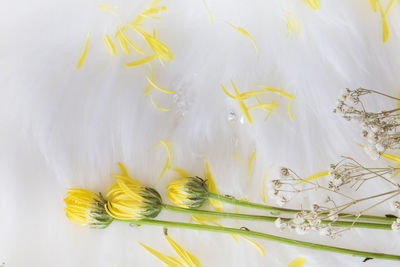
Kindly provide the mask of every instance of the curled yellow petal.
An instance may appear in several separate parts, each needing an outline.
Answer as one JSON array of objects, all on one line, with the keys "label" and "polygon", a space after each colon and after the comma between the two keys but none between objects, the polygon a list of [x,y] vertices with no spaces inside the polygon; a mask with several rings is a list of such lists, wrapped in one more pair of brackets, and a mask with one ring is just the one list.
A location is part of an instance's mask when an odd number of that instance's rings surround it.
[{"label": "curled yellow petal", "polygon": [[224,93],[229,97],[235,99],[235,97],[228,92],[222,84],[220,84],[221,87]]},{"label": "curled yellow petal", "polygon": [[115,46],[114,45],[108,35],[104,35],[104,42],[106,46],[107,49],[112,56],[115,56],[116,54]]},{"label": "curled yellow petal", "polygon": [[256,150],[254,150],[251,155],[248,162],[247,167],[247,174],[248,182],[250,182],[250,172],[253,160],[255,156],[256,152]]},{"label": "curled yellow petal", "polygon": [[203,0],[203,3],[208,16],[209,21],[212,26],[213,24],[213,22],[210,11],[207,5],[206,0]]},{"label": "curled yellow petal", "polygon": [[394,0],[390,0],[386,9],[384,13],[384,16],[386,16],[389,11],[391,7],[394,2]]},{"label": "curled yellow petal", "polygon": [[301,181],[300,181],[295,184],[301,184],[307,181],[309,181],[325,176],[326,176],[330,173],[327,171],[323,171],[325,172],[321,172],[310,176],[306,178]]},{"label": "curled yellow petal", "polygon": [[169,145],[171,143],[160,140],[160,143],[157,145],[162,145],[166,148],[168,156],[160,174],[156,181],[156,184],[159,181],[167,169],[168,168],[169,168],[171,160],[171,151]]},{"label": "curled yellow petal", "polygon": [[256,51],[256,52],[258,56],[258,49],[254,40],[251,36],[247,31],[240,27],[237,27],[228,22],[224,22],[230,26],[242,35],[244,36],[250,40],[253,46]]},{"label": "curled yellow petal", "polygon": [[175,92],[167,90],[162,88],[155,84],[153,80],[150,77],[146,76],[147,81],[154,87],[160,91],[168,94],[172,94]]},{"label": "curled yellow petal", "polygon": [[76,66],[77,71],[81,66],[82,65],[86,55],[89,41],[90,35],[90,33],[88,33],[86,38],[85,41],[84,46],[81,53],[80,57]]},{"label": "curled yellow petal", "polygon": [[289,264],[287,267],[301,267],[303,266],[305,262],[305,258],[300,257],[298,258],[297,258],[290,263]]},{"label": "curled yellow petal", "polygon": [[169,267],[186,267],[184,263],[179,260],[172,257],[167,256],[145,245],[139,242],[138,242],[139,244],[154,256],[158,259],[164,264]]},{"label": "curled yellow petal", "polygon": [[152,56],[150,56],[137,61],[135,61],[125,64],[125,66],[130,67],[141,65],[146,63],[152,60],[158,56],[154,55]]},{"label": "curled yellow petal", "polygon": [[[144,95],[147,94],[150,90],[152,86],[151,83],[148,83],[148,85],[143,93]],[[152,69],[150,65],[150,79],[153,80],[154,78],[153,70]]]},{"label": "curled yellow petal", "polygon": [[122,163],[118,162],[118,164],[121,174],[121,176],[128,177],[129,177],[127,172],[126,169]]},{"label": "curled yellow petal", "polygon": [[258,85],[260,87],[266,89],[266,92],[270,92],[280,95],[289,99],[290,100],[294,100],[295,98],[291,95],[281,90],[277,89],[264,85],[260,85],[262,84]]},{"label": "curled yellow petal", "polygon": [[172,109],[163,108],[157,105],[154,101],[152,95],[150,95],[150,99],[153,106],[157,109],[163,111],[169,111]]},{"label": "curled yellow petal", "polygon": [[244,239],[249,243],[263,256],[265,256],[265,253],[261,246],[254,241],[242,235],[239,235],[240,237]]},{"label": "curled yellow petal", "polygon": [[[217,194],[219,194],[218,190],[217,189],[213,180],[212,175],[210,171],[208,162],[206,158],[204,157],[203,156],[204,168],[204,177],[206,181],[207,186],[209,190],[209,192]],[[209,200],[211,204],[216,211],[220,211],[222,209],[223,205],[221,201],[220,201],[212,199]]]},{"label": "curled yellow petal", "polygon": [[320,1],[318,0],[302,0],[303,3],[308,7],[315,10],[319,8],[320,4]]},{"label": "curled yellow petal", "polygon": [[294,120],[291,109],[291,102],[293,101],[289,101],[288,106],[288,113],[291,120],[294,121]]}]

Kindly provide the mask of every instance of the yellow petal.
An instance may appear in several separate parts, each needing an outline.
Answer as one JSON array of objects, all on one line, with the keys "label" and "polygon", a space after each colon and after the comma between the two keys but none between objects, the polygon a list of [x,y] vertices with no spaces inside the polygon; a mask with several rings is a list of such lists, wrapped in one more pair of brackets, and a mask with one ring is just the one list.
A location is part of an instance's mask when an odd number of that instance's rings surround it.
[{"label": "yellow petal", "polygon": [[160,87],[154,83],[152,79],[147,76],[146,77],[146,78],[151,85],[160,91],[168,94],[172,94],[175,92],[167,90]]},{"label": "yellow petal", "polygon": [[246,164],[246,162],[238,157],[234,152],[233,154],[232,154],[235,159],[244,164]]},{"label": "yellow petal", "polygon": [[301,184],[307,181],[309,181],[325,176],[326,176],[330,173],[327,171],[323,171],[325,172],[321,172],[310,176],[306,178],[301,181],[300,181],[295,184]]},{"label": "yellow petal", "polygon": [[387,23],[386,18],[383,18],[382,21],[382,41],[385,42],[388,40],[389,31]]},{"label": "yellow petal", "polygon": [[115,46],[114,45],[108,35],[104,35],[104,41],[107,49],[112,56],[115,56],[116,54]]},{"label": "yellow petal", "polygon": [[[148,93],[152,86],[151,83],[148,83],[148,85],[143,93],[144,95]],[[150,79],[153,80],[154,78],[153,72],[151,66],[150,67]]]},{"label": "yellow petal", "polygon": [[395,0],[390,0],[386,9],[384,13],[384,16],[386,16],[392,5],[394,1]]},{"label": "yellow petal", "polygon": [[227,24],[237,31],[242,35],[250,39],[251,42],[256,51],[256,52],[258,56],[258,49],[254,40],[251,36],[247,31],[240,27],[237,27],[228,22],[225,21],[226,25]]},{"label": "yellow petal", "polygon": [[208,16],[209,21],[211,25],[213,25],[213,21],[211,15],[211,14],[207,5],[206,0],[203,0],[203,3]]},{"label": "yellow petal", "polygon": [[229,93],[228,92],[221,83],[220,85],[224,93],[229,97],[235,99],[235,97]]},{"label": "yellow petal", "polygon": [[145,32],[134,26],[134,30],[138,32],[156,55],[161,59],[169,61],[173,58],[172,54],[169,50],[166,45],[165,45],[161,42]]},{"label": "yellow petal", "polygon": [[[206,221],[207,222],[214,225],[222,227],[220,226],[223,226],[215,221],[219,220],[217,218],[213,218],[200,216],[196,216],[192,215],[191,218],[191,222],[192,220],[192,219],[199,223],[199,224],[203,225],[207,225]],[[234,240],[237,244],[238,242],[238,240],[235,235],[231,234],[230,235]]]},{"label": "yellow petal", "polygon": [[185,267],[185,264],[181,263],[180,261],[171,257],[169,257],[147,246],[139,242],[138,242],[139,244],[154,256],[167,266],[172,267]]},{"label": "yellow petal", "polygon": [[89,41],[90,35],[90,33],[88,33],[86,38],[85,41],[83,49],[81,53],[80,57],[76,66],[77,71],[81,66],[82,65],[86,55]]},{"label": "yellow petal", "polygon": [[127,42],[121,33],[117,35],[117,38],[120,45],[122,49],[126,54],[130,54],[130,52],[128,48]]},{"label": "yellow petal", "polygon": [[316,9],[315,10],[319,8],[320,4],[320,1],[318,0],[302,0],[303,3],[308,7],[312,9]]},{"label": "yellow petal", "polygon": [[[209,192],[216,194],[220,194],[219,193],[217,189],[213,180],[212,175],[209,168],[209,165],[206,158],[204,157],[203,156],[204,166],[204,177],[206,181],[207,186],[209,190]],[[212,199],[209,200],[211,204],[216,211],[220,211],[222,209],[223,205],[221,201],[220,201]]]},{"label": "yellow petal", "polygon": [[387,153],[380,153],[380,156],[384,158],[400,164],[400,157]]},{"label": "yellow petal", "polygon": [[118,162],[118,165],[122,176],[129,177],[125,167],[124,167],[122,163]]},{"label": "yellow petal", "polygon": [[190,267],[199,267],[201,266],[198,260],[192,255],[181,247],[173,240],[167,235],[165,235],[165,237],[171,246],[183,261],[185,263]]},{"label": "yellow petal", "polygon": [[154,55],[152,56],[150,56],[137,61],[135,61],[125,64],[126,66],[131,67],[136,66],[147,63],[148,62],[152,60],[158,56]]},{"label": "yellow petal", "polygon": [[265,256],[265,253],[261,246],[255,242],[248,238],[242,235],[239,235],[240,237],[244,239],[249,243],[263,256]]},{"label": "yellow petal", "polygon": [[368,3],[373,11],[374,12],[376,12],[377,8],[376,6],[377,4],[377,0],[367,0]]},{"label": "yellow petal", "polygon": [[250,182],[250,172],[253,160],[255,156],[256,152],[256,150],[254,150],[251,155],[247,165],[248,166],[247,171],[248,182]]},{"label": "yellow petal", "polygon": [[139,48],[131,41],[125,36],[124,37],[124,38],[128,43],[130,45],[138,52],[142,54],[144,54],[144,52]]},{"label": "yellow petal", "polygon": [[118,17],[118,14],[113,10],[108,7],[109,6],[103,5],[97,5],[97,8],[100,10],[108,12],[113,15],[117,17]]},{"label": "yellow petal", "polygon": [[169,111],[172,109],[163,108],[157,105],[154,101],[152,95],[150,95],[150,99],[153,106],[157,109],[163,111]]},{"label": "yellow petal", "polygon": [[300,257],[298,258],[297,258],[290,263],[287,267],[301,267],[303,266],[305,262],[305,258]]},{"label": "yellow petal", "polygon": [[169,147],[169,143],[164,141],[160,140],[160,144],[164,146],[166,148],[168,155],[168,156],[161,172],[159,176],[156,181],[156,184],[159,181],[167,169],[168,168],[169,168],[171,160],[171,152]]},{"label": "yellow petal", "polygon": [[289,101],[288,106],[288,113],[291,120],[294,121],[294,120],[291,109],[291,102],[293,101]]},{"label": "yellow petal", "polygon": [[262,200],[265,204],[266,201],[264,187],[265,189],[265,182],[269,172],[273,165],[272,163],[268,168],[263,177],[262,181],[261,190],[261,194]]},{"label": "yellow petal", "polygon": [[258,85],[259,87],[267,89],[266,91],[268,92],[272,92],[279,95],[283,96],[291,100],[292,100],[296,99],[291,95],[281,90],[277,89],[264,85],[260,85],[262,84]]},{"label": "yellow petal", "polygon": [[286,26],[289,32],[291,33],[293,30],[294,27],[296,31],[296,36],[298,37],[300,29],[299,30],[299,25],[297,20],[291,13],[287,12],[284,17],[286,20]]}]

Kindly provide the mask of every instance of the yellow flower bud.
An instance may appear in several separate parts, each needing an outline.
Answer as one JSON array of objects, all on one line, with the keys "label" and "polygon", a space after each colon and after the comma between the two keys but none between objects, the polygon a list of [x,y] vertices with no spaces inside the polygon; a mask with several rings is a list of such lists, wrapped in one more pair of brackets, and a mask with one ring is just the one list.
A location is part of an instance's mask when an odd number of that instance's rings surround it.
[{"label": "yellow flower bud", "polygon": [[96,228],[105,228],[111,223],[113,219],[107,214],[105,210],[104,205],[106,201],[100,194],[98,195],[90,191],[83,189],[68,189],[66,196],[64,200],[66,206],[65,210],[67,218],[73,222],[80,225],[89,226]]},{"label": "yellow flower bud", "polygon": [[167,187],[168,194],[168,198],[175,204],[181,207],[190,208],[198,208],[204,205],[208,198],[208,189],[206,185],[204,180],[199,177],[189,177],[187,178],[183,178],[172,181]]}]

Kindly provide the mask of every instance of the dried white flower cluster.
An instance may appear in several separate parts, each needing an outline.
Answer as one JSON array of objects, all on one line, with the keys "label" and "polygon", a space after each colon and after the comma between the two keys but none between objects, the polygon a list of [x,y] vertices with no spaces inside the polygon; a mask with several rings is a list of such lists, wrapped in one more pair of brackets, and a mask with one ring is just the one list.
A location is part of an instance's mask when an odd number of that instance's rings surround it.
[{"label": "dried white flower cluster", "polygon": [[[275,179],[270,181],[267,183],[267,188],[268,196],[273,199],[275,200],[276,204],[277,204],[282,207],[283,206],[289,201],[288,197],[282,194],[283,191],[281,190],[283,185],[282,181],[278,180],[279,179]],[[281,178],[286,178],[290,176],[290,174],[289,170],[285,167],[280,167],[279,171],[280,177]]]},{"label": "dried white flower cluster", "polygon": [[[396,149],[400,148],[400,118],[398,114],[399,109],[395,109],[374,113],[365,111],[364,106],[360,100],[360,96],[368,94],[378,94],[399,101],[400,99],[372,90],[360,88],[353,90],[347,88],[343,90],[341,95],[337,102],[336,108],[332,111],[335,113],[340,114],[346,119],[358,123],[362,128],[362,136],[366,139],[368,144],[364,148],[365,151],[374,161],[380,157],[380,153],[385,151],[388,149]],[[359,110],[356,106],[360,106]]]},{"label": "dried white flower cluster", "polygon": [[[334,227],[330,224],[322,224],[322,221],[320,217],[321,214],[317,211],[313,210],[311,211],[302,211],[294,215],[293,219],[288,219],[278,218],[274,221],[275,226],[281,230],[287,229],[291,231],[296,231],[296,234],[303,235],[313,230],[318,231],[320,235],[325,236],[332,238],[335,238],[339,236],[339,232],[344,230],[337,227]],[[319,207],[315,203],[313,206]]]}]

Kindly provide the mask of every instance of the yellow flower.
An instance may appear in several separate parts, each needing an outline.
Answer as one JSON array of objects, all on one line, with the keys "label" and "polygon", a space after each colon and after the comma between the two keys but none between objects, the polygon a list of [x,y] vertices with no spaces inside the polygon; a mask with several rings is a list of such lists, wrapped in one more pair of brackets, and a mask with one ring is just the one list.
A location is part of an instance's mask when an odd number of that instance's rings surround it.
[{"label": "yellow flower", "polygon": [[101,195],[97,195],[90,191],[82,189],[68,189],[64,202],[66,206],[65,210],[67,218],[73,222],[80,225],[89,226],[96,228],[105,228],[111,223],[113,219],[107,214],[104,208],[106,201]]},{"label": "yellow flower", "polygon": [[143,185],[127,176],[126,171],[122,164],[119,163],[122,175],[110,175],[118,180],[108,188],[109,193],[107,195],[108,203],[104,206],[108,214],[113,217],[122,220],[136,220],[156,217],[160,212],[162,208],[162,202],[161,197],[157,191],[152,188]]},{"label": "yellow flower", "polygon": [[187,178],[183,178],[172,181],[167,187],[168,194],[168,198],[175,204],[181,207],[190,208],[198,208],[204,205],[208,198],[208,189],[206,185],[204,180],[198,177],[189,177]]}]

